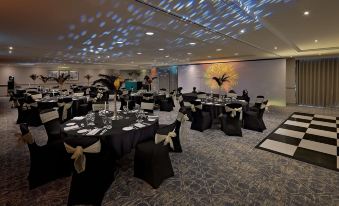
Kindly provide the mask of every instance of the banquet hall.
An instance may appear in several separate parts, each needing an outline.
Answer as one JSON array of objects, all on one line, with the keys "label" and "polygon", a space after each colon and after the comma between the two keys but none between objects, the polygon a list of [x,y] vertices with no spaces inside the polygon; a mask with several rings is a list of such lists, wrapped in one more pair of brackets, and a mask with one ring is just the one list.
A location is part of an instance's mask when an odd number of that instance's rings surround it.
[{"label": "banquet hall", "polygon": [[339,39],[338,14],[339,1],[333,0],[133,0],[2,0],[0,8],[0,205],[8,206],[45,205],[103,205],[107,206],[158,205],[174,206],[269,205],[339,205]]}]

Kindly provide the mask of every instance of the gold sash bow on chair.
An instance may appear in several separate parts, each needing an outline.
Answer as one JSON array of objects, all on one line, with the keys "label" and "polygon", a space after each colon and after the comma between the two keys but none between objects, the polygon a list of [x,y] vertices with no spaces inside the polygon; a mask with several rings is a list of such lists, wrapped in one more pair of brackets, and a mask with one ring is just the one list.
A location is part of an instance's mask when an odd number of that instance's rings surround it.
[{"label": "gold sash bow on chair", "polygon": [[62,119],[63,121],[67,119],[67,110],[71,108],[73,103],[74,102],[71,102],[67,103],[58,103],[58,106],[61,107],[63,106]]},{"label": "gold sash bow on chair", "polygon": [[186,126],[185,127],[185,122],[189,120],[188,116],[186,115],[188,114],[184,114],[180,112],[179,112],[177,117],[177,121],[181,122],[181,125],[179,133],[180,138],[182,139],[187,137],[187,133],[188,133]]},{"label": "gold sash bow on chair", "polygon": [[196,108],[197,108],[201,110],[202,110],[202,105],[201,104],[199,105],[195,105],[191,104],[191,108],[192,112],[196,112]]},{"label": "gold sash bow on chair", "polygon": [[19,133],[16,133],[15,135],[18,139],[19,144],[32,144],[34,142],[33,139],[32,135],[29,131],[27,134],[23,135]]},{"label": "gold sash bow on chair", "polygon": [[54,110],[52,111],[40,114],[40,118],[43,124],[52,120],[57,119],[59,118],[59,114],[57,110]]},{"label": "gold sash bow on chair", "polygon": [[267,104],[261,103],[260,108],[261,109],[269,110],[268,109],[268,108]]},{"label": "gold sash bow on chair", "polygon": [[174,148],[174,147],[172,139],[174,137],[176,137],[176,133],[172,131],[173,132],[170,132],[166,135],[156,134],[155,137],[155,144],[157,144],[163,141],[164,141],[164,146],[168,144],[170,144],[170,146],[173,150]]},{"label": "gold sash bow on chair", "polygon": [[100,140],[86,148],[84,148],[80,146],[76,146],[75,148],[65,143],[64,143],[67,153],[68,153],[72,154],[71,159],[74,159],[74,166],[77,173],[81,173],[81,172],[85,171],[86,165],[86,157],[84,153],[99,153],[101,150],[101,144]]},{"label": "gold sash bow on chair", "polygon": [[231,115],[229,115],[233,118],[235,117],[237,112],[240,112],[240,118],[238,119],[242,120],[242,107],[236,108],[231,108],[227,106],[225,106],[226,113],[227,112],[231,112]]}]

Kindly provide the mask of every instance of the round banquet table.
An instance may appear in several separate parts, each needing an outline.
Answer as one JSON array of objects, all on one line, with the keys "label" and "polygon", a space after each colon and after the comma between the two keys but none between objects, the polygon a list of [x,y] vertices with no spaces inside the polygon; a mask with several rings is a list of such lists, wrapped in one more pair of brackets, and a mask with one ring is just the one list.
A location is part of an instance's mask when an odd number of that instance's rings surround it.
[{"label": "round banquet table", "polygon": [[[145,126],[141,128],[135,127],[131,130],[125,132],[122,128],[130,126],[136,123],[137,119],[135,113],[119,114],[123,116],[123,119],[117,120],[110,120],[113,122],[109,125],[113,126],[104,133],[100,134],[105,130],[101,129],[97,134],[93,135],[80,134],[76,131],[83,129],[87,129],[102,128],[105,126],[103,122],[103,117],[99,115],[99,112],[94,112],[95,117],[94,124],[96,125],[88,125],[86,118],[79,120],[70,120],[61,125],[61,131],[65,142],[73,147],[80,146],[85,148],[94,143],[100,139],[103,146],[113,152],[117,158],[121,157],[126,154],[130,153],[133,148],[139,143],[154,138],[155,133],[158,127],[158,118],[154,121],[148,121],[148,119],[143,119],[142,125],[143,123]],[[71,130],[65,131],[65,127],[71,123],[77,124],[80,128],[75,130]],[[110,112],[107,114],[110,119],[114,114]]]},{"label": "round banquet table", "polygon": [[218,118],[219,115],[223,113],[225,113],[225,106],[232,103],[237,103],[242,105],[242,110],[245,111],[247,110],[248,103],[243,101],[235,100],[231,100],[233,101],[214,102],[202,102],[203,108],[203,110],[208,112],[212,115],[211,116],[213,119]]}]

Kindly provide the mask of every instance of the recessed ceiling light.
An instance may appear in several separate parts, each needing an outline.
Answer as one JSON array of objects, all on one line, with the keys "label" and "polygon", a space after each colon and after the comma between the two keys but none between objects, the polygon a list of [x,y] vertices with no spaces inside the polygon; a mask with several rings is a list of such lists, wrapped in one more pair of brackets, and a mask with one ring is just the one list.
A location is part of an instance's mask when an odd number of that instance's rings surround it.
[{"label": "recessed ceiling light", "polygon": [[190,55],[193,54],[189,52],[186,54]]},{"label": "recessed ceiling light", "polygon": [[275,45],[274,50],[277,50],[279,48],[276,46]]},{"label": "recessed ceiling light", "polygon": [[318,42],[317,38],[316,40],[314,40],[315,43],[319,43]]},{"label": "recessed ceiling light", "polygon": [[217,49],[215,50],[217,51],[221,51],[223,50],[219,48]]},{"label": "recessed ceiling light", "polygon": [[197,43],[193,42],[188,43],[193,46],[196,45],[196,44]]},{"label": "recessed ceiling light", "polygon": [[164,51],[164,49],[162,48],[157,49],[160,51]]},{"label": "recessed ceiling light", "polygon": [[304,13],[304,16],[308,16],[310,13],[310,11],[304,11],[303,15]]},{"label": "recessed ceiling light", "polygon": [[139,52],[136,54],[140,55],[143,53]]},{"label": "recessed ceiling light", "polygon": [[245,29],[241,29],[240,32],[241,33],[245,33]]},{"label": "recessed ceiling light", "polygon": [[167,58],[169,58],[169,55],[164,56]]},{"label": "recessed ceiling light", "polygon": [[10,45],[9,50],[13,50],[13,47],[11,46]]},{"label": "recessed ceiling light", "polygon": [[146,32],[145,34],[149,36],[151,36],[155,34],[152,32]]},{"label": "recessed ceiling light", "polygon": [[124,42],[120,41],[115,42],[118,44],[122,44]]},{"label": "recessed ceiling light", "polygon": [[238,56],[240,54],[238,53],[234,53],[235,56]]}]

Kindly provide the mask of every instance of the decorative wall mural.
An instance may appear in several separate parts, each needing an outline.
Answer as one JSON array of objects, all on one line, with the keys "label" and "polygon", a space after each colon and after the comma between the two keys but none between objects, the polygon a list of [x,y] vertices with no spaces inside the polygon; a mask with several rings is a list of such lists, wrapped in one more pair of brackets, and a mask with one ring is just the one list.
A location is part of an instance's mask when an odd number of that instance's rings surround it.
[{"label": "decorative wall mural", "polygon": [[205,75],[205,79],[206,83],[211,89],[215,89],[224,90],[226,91],[232,88],[237,84],[238,78],[238,74],[232,66],[232,65],[228,64],[216,63],[218,64],[213,64],[206,69]]}]

